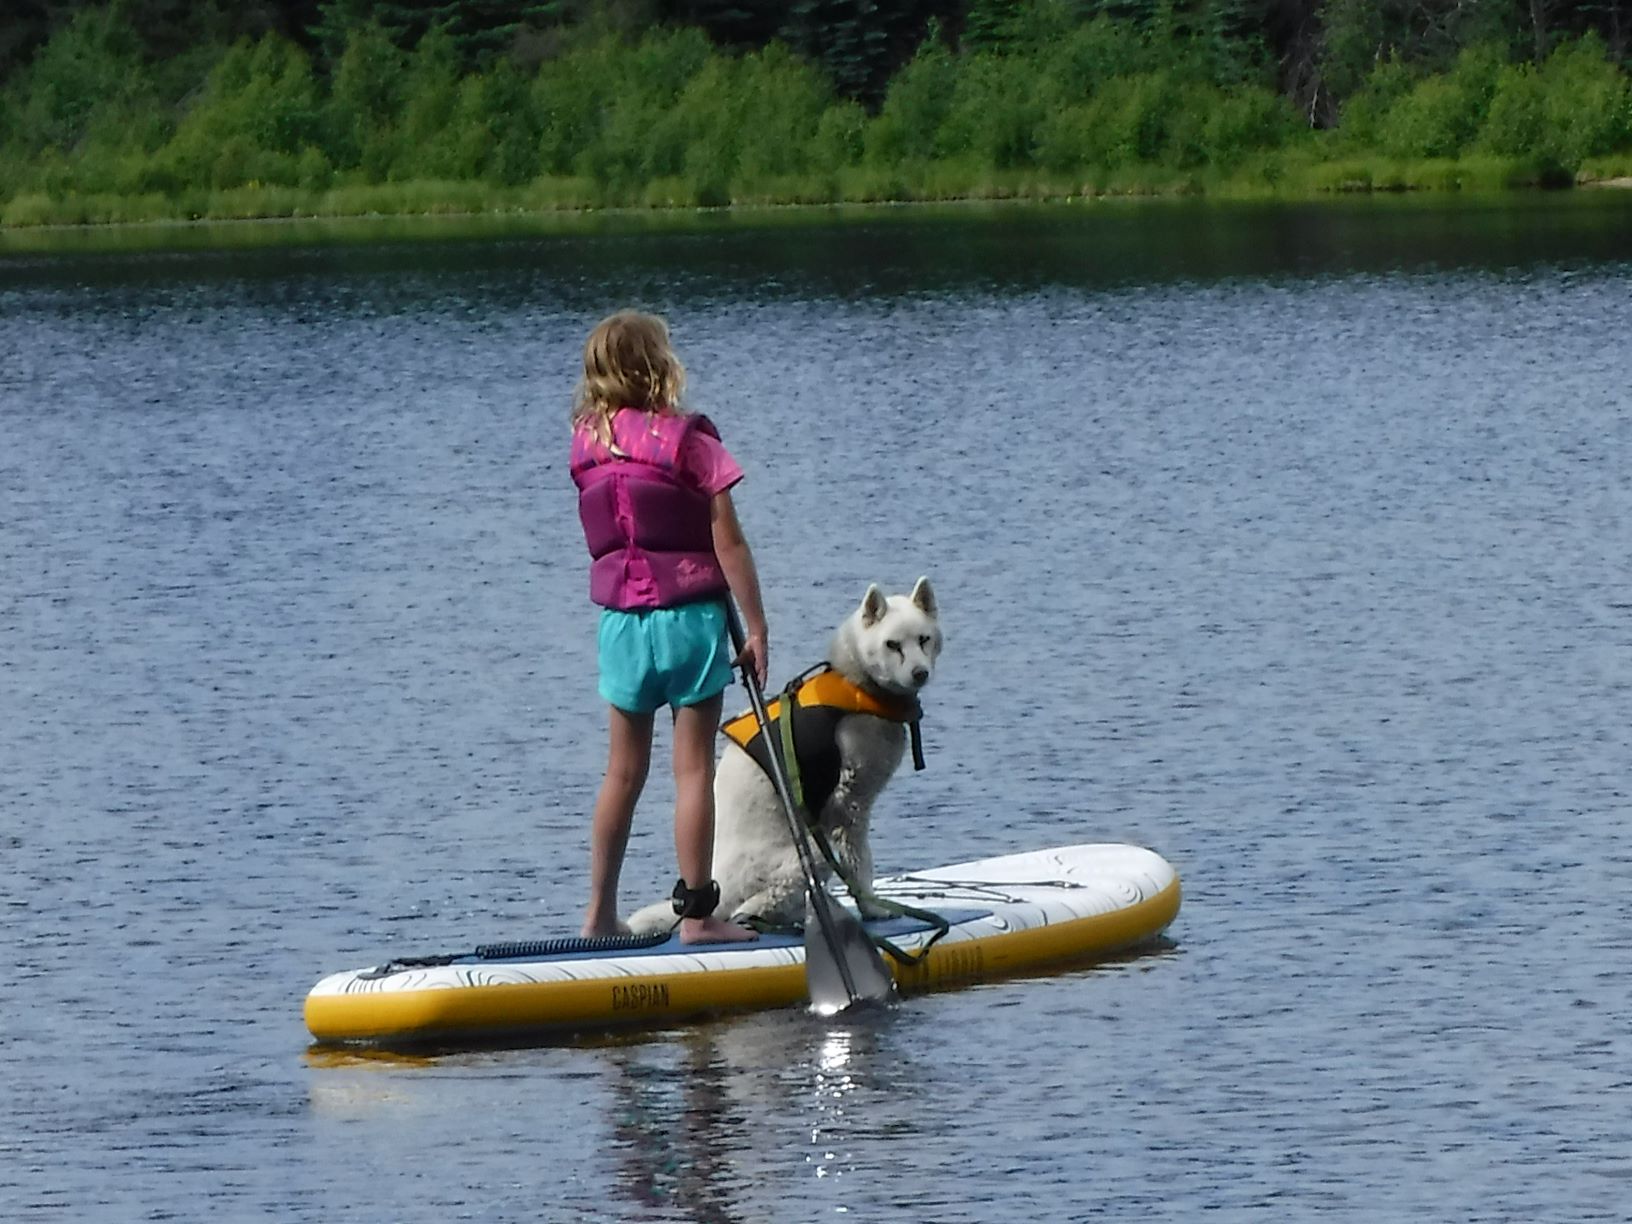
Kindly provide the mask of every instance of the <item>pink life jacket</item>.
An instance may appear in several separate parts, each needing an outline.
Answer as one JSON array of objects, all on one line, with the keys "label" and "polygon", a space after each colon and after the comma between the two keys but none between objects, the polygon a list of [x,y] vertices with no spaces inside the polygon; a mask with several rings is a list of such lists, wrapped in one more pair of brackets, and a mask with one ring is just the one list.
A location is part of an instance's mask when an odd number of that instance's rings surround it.
[{"label": "pink life jacket", "polygon": [[624,408],[613,415],[611,446],[599,441],[591,430],[581,426],[574,430],[569,471],[579,490],[579,512],[591,558],[590,599],[605,607],[623,610],[676,606],[726,591],[727,581],[713,548],[709,497],[680,481],[676,466],[689,431],[695,427],[718,439],[714,425],[699,414],[664,414]]}]

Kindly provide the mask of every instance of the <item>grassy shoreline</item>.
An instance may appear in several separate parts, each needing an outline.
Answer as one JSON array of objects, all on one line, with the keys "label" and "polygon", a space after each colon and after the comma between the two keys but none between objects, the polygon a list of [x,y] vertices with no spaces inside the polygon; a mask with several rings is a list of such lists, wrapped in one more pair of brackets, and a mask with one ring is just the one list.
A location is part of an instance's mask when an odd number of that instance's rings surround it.
[{"label": "grassy shoreline", "polygon": [[181,196],[23,193],[0,210],[0,231],[231,222],[661,212],[967,203],[1065,202],[1144,197],[1192,197],[1242,201],[1309,200],[1366,194],[1486,192],[1568,188],[1632,189],[1632,154],[1595,160],[1571,178],[1528,160],[1485,157],[1407,160],[1385,158],[1266,162],[1230,176],[1186,174],[1155,167],[1135,168],[1089,181],[1066,181],[1058,176],[973,174],[929,163],[891,174],[867,173],[774,182],[713,195],[697,193],[681,180],[656,181],[638,193],[608,193],[587,179],[547,178],[519,187],[437,180],[320,189],[254,185]]}]

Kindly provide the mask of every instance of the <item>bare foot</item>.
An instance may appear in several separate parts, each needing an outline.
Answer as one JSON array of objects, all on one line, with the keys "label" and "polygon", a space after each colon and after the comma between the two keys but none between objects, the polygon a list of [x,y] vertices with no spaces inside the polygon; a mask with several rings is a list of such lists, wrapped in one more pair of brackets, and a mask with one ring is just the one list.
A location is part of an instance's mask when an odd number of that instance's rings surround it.
[{"label": "bare foot", "polygon": [[586,920],[580,932],[580,937],[592,939],[619,936],[626,936],[632,933],[627,924],[620,920],[614,919],[609,923],[591,918]]},{"label": "bare foot", "polygon": [[680,941],[684,944],[728,943],[753,941],[758,939],[758,933],[752,930],[713,916],[703,918],[683,919],[680,925]]}]

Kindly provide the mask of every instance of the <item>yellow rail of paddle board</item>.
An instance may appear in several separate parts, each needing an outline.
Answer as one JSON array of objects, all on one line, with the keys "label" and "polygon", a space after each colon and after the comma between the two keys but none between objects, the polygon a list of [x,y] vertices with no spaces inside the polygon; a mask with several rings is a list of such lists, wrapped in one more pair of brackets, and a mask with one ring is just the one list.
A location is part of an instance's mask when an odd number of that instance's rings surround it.
[{"label": "yellow rail of paddle board", "polygon": [[899,986],[905,993],[952,988],[1015,975],[1065,963],[1087,963],[1132,948],[1160,934],[1176,918],[1181,902],[1181,884],[1176,875],[1169,885],[1154,896],[1117,910],[1061,922],[964,939],[956,938],[957,929],[931,947],[925,959],[907,967],[886,956]]},{"label": "yellow rail of paddle board", "polygon": [[[480,1039],[520,1033],[681,1019],[712,1013],[792,1006],[806,999],[803,960],[774,965],[539,982],[429,987],[425,989],[312,994],[305,1000],[304,1019],[313,1036],[323,1042],[418,1042],[453,1038]],[[1074,919],[978,936],[955,927],[918,963],[905,966],[885,956],[902,991],[910,992],[949,989],[1065,963],[1085,963],[1131,948],[1160,934],[1178,914],[1182,890],[1177,875],[1161,892],[1126,907]]]}]

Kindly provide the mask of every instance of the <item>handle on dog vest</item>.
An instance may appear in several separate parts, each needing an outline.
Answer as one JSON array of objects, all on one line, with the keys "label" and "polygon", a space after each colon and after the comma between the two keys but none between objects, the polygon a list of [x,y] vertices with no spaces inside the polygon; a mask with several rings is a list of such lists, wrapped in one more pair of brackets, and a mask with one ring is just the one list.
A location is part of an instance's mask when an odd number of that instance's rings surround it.
[{"label": "handle on dog vest", "polygon": [[[806,802],[794,738],[794,709],[799,705],[798,694],[799,679],[795,679],[784,689],[781,715],[778,720],[780,727],[780,755],[791,798],[796,810],[802,813],[807,824],[815,825],[816,813],[811,812]],[[778,746],[767,744],[769,750],[776,751]]]}]

